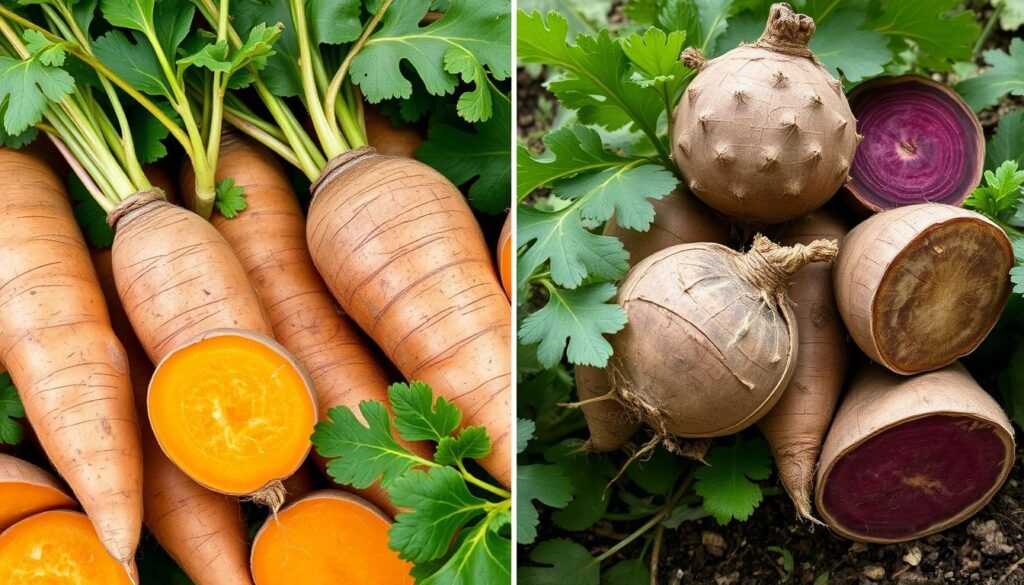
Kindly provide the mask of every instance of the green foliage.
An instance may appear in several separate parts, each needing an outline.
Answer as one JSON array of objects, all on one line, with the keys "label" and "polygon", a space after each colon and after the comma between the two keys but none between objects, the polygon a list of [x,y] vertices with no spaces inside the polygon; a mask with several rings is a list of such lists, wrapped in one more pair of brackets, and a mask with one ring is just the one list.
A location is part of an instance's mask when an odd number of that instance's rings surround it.
[{"label": "green foliage", "polygon": [[15,445],[20,443],[24,436],[24,428],[18,420],[25,416],[24,407],[8,372],[0,372],[0,444]]},{"label": "green foliage", "polygon": [[964,206],[979,212],[1001,223],[1011,223],[1018,212],[1018,208],[1024,209],[1024,193],[1020,190],[1024,182],[1024,170],[1019,170],[1017,161],[1005,161],[994,171],[990,170],[984,172],[984,185],[974,189],[968,199],[964,202]]},{"label": "green foliage", "polygon": [[444,95],[454,92],[460,79],[474,87],[460,96],[458,106],[459,113],[470,122],[488,120],[492,113],[492,98],[487,75],[502,81],[510,76],[511,68],[508,47],[511,41],[508,2],[491,0],[458,0],[451,2],[443,17],[425,26],[419,25],[430,5],[430,0],[405,0],[398,2],[386,13],[381,26],[352,61],[351,77],[371,103],[393,98],[409,98],[413,87],[399,66],[405,60],[415,70],[431,95]]},{"label": "green foliage", "polygon": [[[459,409],[442,398],[434,398],[431,388],[420,382],[391,385],[388,394],[394,416],[393,421],[382,401],[363,401],[359,407],[365,426],[348,407],[330,409],[329,420],[317,423],[312,439],[317,452],[328,459],[328,471],[338,483],[366,487],[379,480],[395,505],[403,509],[389,531],[389,545],[402,558],[417,564],[413,571],[418,583],[435,585],[508,582],[511,572],[511,494],[473,476],[468,470],[469,460],[486,456],[490,450],[490,439],[482,427],[466,427],[456,433],[463,416]],[[391,424],[405,441],[428,440],[438,444],[432,461],[414,455],[398,442]]]},{"label": "green foliage", "polygon": [[747,519],[764,497],[760,487],[755,481],[767,479],[771,473],[771,454],[766,441],[760,438],[747,440],[739,439],[731,446],[716,446],[709,451],[706,457],[707,466],[699,468],[695,474],[696,478],[695,491],[703,497],[703,507],[705,511],[715,517],[719,524],[725,525],[734,519],[742,521]]},{"label": "green foliage", "polygon": [[69,95],[74,88],[74,79],[65,71],[56,66],[56,62],[49,51],[38,52],[24,60],[4,56],[0,56],[0,112],[3,116],[4,131],[9,135],[16,136],[21,134],[41,120],[43,112],[51,102],[57,102]]},{"label": "green foliage", "polygon": [[573,363],[600,367],[604,366],[613,349],[603,335],[617,332],[625,326],[626,316],[618,305],[610,302],[615,293],[615,287],[608,283],[601,283],[565,290],[549,286],[550,299],[543,308],[525,318],[519,327],[519,341],[527,344],[538,343],[537,356],[541,366],[553,367],[567,350],[567,358]]},{"label": "green foliage", "polygon": [[1005,161],[1015,161],[1020,167],[1024,167],[1024,109],[1018,108],[1007,113],[1001,118],[995,131],[989,140],[986,149],[985,170],[994,170]]},{"label": "green foliage", "polygon": [[517,496],[516,500],[517,534],[517,542],[524,544],[532,543],[536,537],[536,528],[540,517],[534,505],[535,500],[554,508],[564,508],[573,498],[573,484],[566,473],[560,466],[553,464],[534,464],[528,465],[518,464],[516,471],[516,482]]},{"label": "green foliage", "polygon": [[600,578],[600,565],[583,546],[566,539],[557,539],[543,542],[534,547],[530,554],[530,560],[543,566],[521,567],[518,572],[521,582],[529,583],[533,585],[598,585]]},{"label": "green foliage", "polygon": [[232,178],[224,178],[216,185],[215,205],[218,211],[225,217],[230,219],[236,217],[238,213],[246,209],[247,204],[242,187],[236,185]]},{"label": "green foliage", "polygon": [[998,49],[986,50],[982,56],[989,67],[980,75],[957,84],[956,89],[972,109],[977,112],[997,104],[1005,95],[1024,96],[1024,40],[1015,37],[1011,42],[1008,52]]},{"label": "green foliage", "polygon": [[114,238],[114,232],[106,222],[106,213],[89,193],[84,185],[78,177],[73,174],[69,176],[69,195],[73,204],[75,216],[80,229],[88,242],[92,247],[100,249],[110,247]]}]

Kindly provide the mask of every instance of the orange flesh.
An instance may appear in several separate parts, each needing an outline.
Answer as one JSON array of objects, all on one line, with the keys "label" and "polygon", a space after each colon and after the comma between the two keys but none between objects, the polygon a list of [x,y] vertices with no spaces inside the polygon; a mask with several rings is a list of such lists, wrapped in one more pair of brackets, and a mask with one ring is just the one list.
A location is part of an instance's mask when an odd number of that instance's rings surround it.
[{"label": "orange flesh", "polygon": [[29,516],[43,511],[64,508],[75,508],[76,504],[71,498],[53,487],[45,486],[22,482],[11,482],[0,483],[0,530],[4,530],[15,523]]},{"label": "orange flesh", "polygon": [[511,297],[511,275],[512,241],[510,237],[505,237],[502,242],[500,253],[500,273],[502,284],[507,296]]},{"label": "orange flesh", "polygon": [[300,465],[308,451],[316,415],[314,402],[302,373],[283,355],[268,345],[240,335],[224,335],[208,338],[175,351],[158,368],[150,385],[148,408],[152,428],[162,448],[171,460],[196,481],[214,490],[237,495],[251,494],[274,480],[286,478]]},{"label": "orange flesh", "polygon": [[412,566],[387,547],[389,523],[376,513],[359,503],[335,497],[314,497],[299,502],[281,512],[277,523],[270,518],[253,545],[252,560],[253,577],[257,585],[291,585],[299,583],[306,585],[393,585],[412,584],[413,580],[408,574]]},{"label": "orange flesh", "polygon": [[0,581],[6,585],[127,585],[131,583],[125,570],[106,552],[91,523],[85,515],[76,512],[62,511],[49,511],[28,518],[11,527],[0,536]]}]

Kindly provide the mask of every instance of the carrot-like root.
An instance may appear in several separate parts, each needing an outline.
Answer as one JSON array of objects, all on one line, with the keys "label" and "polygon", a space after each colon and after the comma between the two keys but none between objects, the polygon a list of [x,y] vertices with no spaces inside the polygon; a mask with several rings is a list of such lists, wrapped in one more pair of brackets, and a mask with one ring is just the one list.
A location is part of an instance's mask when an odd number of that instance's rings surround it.
[{"label": "carrot-like root", "polygon": [[[646,232],[624,229],[613,218],[606,224],[604,233],[618,238],[629,253],[631,266],[655,253],[674,245],[703,242],[726,244],[729,240],[729,232],[708,207],[684,190],[675,190],[661,199],[650,201],[655,209],[655,218]],[[627,409],[613,397],[605,370],[586,366],[576,366],[576,385],[581,407],[590,431],[590,437],[585,445],[586,449],[601,452],[613,451],[619,448],[643,425],[638,417],[631,417]]]},{"label": "carrot-like root", "polygon": [[507,297],[511,299],[512,295],[511,291],[512,287],[512,264],[513,254],[511,232],[511,214],[509,214],[506,219],[499,237],[497,249],[497,261],[502,284]]},{"label": "carrot-like root", "polygon": [[364,119],[368,143],[382,155],[395,156],[401,156],[409,158],[415,158],[415,153],[424,140],[414,126],[396,127],[380,111],[379,105],[367,105],[364,110]]},{"label": "carrot-like root", "polygon": [[9,455],[0,454],[0,531],[6,530],[10,526],[27,517],[41,512],[56,509],[72,509],[77,507],[76,502],[65,492],[63,487],[51,474],[28,462]]},{"label": "carrot-like root", "polygon": [[146,396],[154,368],[138,341],[118,298],[112,267],[110,249],[93,251],[93,259],[109,309],[114,330],[124,346],[129,360],[136,407],[140,414],[144,454],[143,483],[144,522],[163,548],[185,572],[196,585],[252,585],[248,564],[247,530],[237,498],[208,490],[191,479],[168,459],[159,446],[146,419]]},{"label": "carrot-like root", "polygon": [[[210,220],[234,250],[269,317],[275,337],[309,372],[317,399],[319,418],[325,420],[330,409],[337,406],[350,407],[359,417],[358,404],[365,399],[387,402],[388,379],[364,334],[339,308],[313,263],[305,239],[305,220],[287,176],[270,151],[229,132],[222,140],[216,180],[231,178],[246,193],[247,209],[230,220],[216,212]],[[397,512],[384,489],[377,484],[357,493],[392,515]],[[192,171],[185,167],[182,179],[186,199],[192,198]],[[407,447],[420,456],[429,457],[432,451],[426,443],[406,443]],[[317,463],[325,470],[325,461],[317,456]]]},{"label": "carrot-like root", "polygon": [[511,484],[511,421],[510,306],[495,273],[490,252],[466,200],[456,187],[430,167],[409,159],[377,155],[371,148],[362,148],[333,159],[315,184],[307,225],[307,242],[317,268],[340,305],[377,343],[407,379],[423,381],[463,410],[463,423],[485,426],[492,440],[492,451],[481,463],[501,484]]},{"label": "carrot-like root", "polygon": [[140,193],[125,201],[107,217],[115,229],[112,263],[119,296],[138,338],[152,362],[159,363],[150,392],[148,414],[155,437],[170,459],[201,485],[233,495],[247,495],[274,507],[284,500],[280,480],[300,466],[308,451],[316,407],[305,373],[286,350],[271,340],[272,331],[265,312],[233,250],[211,224],[192,213],[169,203],[156,191]]},{"label": "carrot-like root", "polygon": [[839,311],[854,341],[872,360],[899,374],[912,374],[939,368],[969,354],[982,342],[998,320],[1010,292],[1009,272],[1014,263],[1013,249],[1004,231],[990,220],[974,212],[943,204],[917,204],[893,209],[873,215],[849,232],[833,272]]},{"label": "carrot-like root", "polygon": [[898,376],[873,363],[858,374],[840,407],[823,448],[819,466],[816,499],[818,511],[834,532],[851,539],[868,542],[903,542],[933,534],[964,521],[986,505],[1006,480],[1014,461],[1013,430],[1000,405],[977,384],[964,367],[957,362],[942,369],[909,377]]},{"label": "carrot-like root", "polygon": [[[846,332],[836,306],[832,285],[832,266],[816,262],[794,272],[788,294],[792,302],[797,331],[798,349],[794,372],[789,384],[776,405],[758,423],[772,448],[782,482],[794,503],[800,517],[814,521],[811,503],[814,474],[822,443],[832,418],[843,384],[848,363]],[[808,244],[817,239],[835,239],[841,243],[848,228],[838,214],[826,208],[789,223],[780,235],[779,240],[782,245]]]},{"label": "carrot-like root", "polygon": [[42,161],[27,153],[0,149],[0,172],[4,177],[4,189],[0,190],[0,212],[5,222],[0,234],[0,361],[7,367],[23,401],[27,417],[50,461],[65,480],[95,525],[101,542],[115,559],[126,566],[133,560],[142,525],[142,456],[137,419],[132,400],[128,366],[123,349],[113,331],[84,239],[79,231],[61,181]]},{"label": "carrot-like root", "polygon": [[269,518],[255,537],[251,555],[252,574],[257,585],[332,585],[338,583],[353,585],[373,585],[386,583],[390,585],[412,584],[414,579],[408,574],[413,565],[399,559],[398,554],[387,547],[390,519],[371,504],[355,496],[339,491],[325,490],[315,492],[283,508],[275,518]]},{"label": "carrot-like root", "polygon": [[6,585],[25,585],[41,583],[80,583],[114,585],[131,585],[133,581],[121,566],[106,553],[94,527],[86,516],[78,512],[59,510],[52,510],[31,516],[10,527],[0,535],[0,581]]}]

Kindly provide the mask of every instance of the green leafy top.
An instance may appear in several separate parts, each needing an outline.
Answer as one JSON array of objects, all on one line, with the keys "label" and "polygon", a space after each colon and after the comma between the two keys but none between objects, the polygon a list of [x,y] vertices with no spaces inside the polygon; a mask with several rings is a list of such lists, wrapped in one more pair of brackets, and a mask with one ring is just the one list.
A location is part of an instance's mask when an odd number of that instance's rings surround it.
[{"label": "green leafy top", "polygon": [[695,491],[703,497],[703,509],[717,519],[718,523],[724,525],[733,519],[746,520],[761,501],[763,496],[761,488],[751,480],[765,480],[771,475],[771,454],[767,444],[763,439],[738,440],[732,446],[716,446],[709,451],[705,459],[707,465],[697,469]]},{"label": "green leafy top", "polygon": [[[329,410],[329,420],[318,423],[312,438],[318,453],[329,459],[328,471],[337,482],[363,489],[379,480],[395,505],[405,510],[397,515],[389,533],[389,545],[402,558],[417,563],[414,573],[420,583],[489,583],[508,582],[511,570],[511,494],[469,472],[470,461],[488,455],[492,446],[483,427],[468,426],[459,430],[462,414],[457,407],[442,398],[435,399],[429,386],[420,382],[408,384],[393,384],[388,391],[394,418],[380,401],[364,401],[359,405],[360,418],[349,408],[337,407]],[[411,453],[396,437],[394,431],[405,441],[428,440],[438,444],[432,461]]]},{"label": "green leafy top", "polygon": [[24,427],[16,420],[25,416],[24,408],[8,372],[0,372],[0,443],[11,445],[19,444],[24,436]]},{"label": "green leafy top", "polygon": [[[964,203],[965,207],[982,213],[997,224],[1007,233],[1011,240],[1017,265],[1010,272],[1011,281],[1014,285],[1014,292],[1024,294],[1024,189],[1024,170],[1020,170],[1017,160],[1006,160],[995,171],[987,170],[984,175],[985,184],[975,189]],[[1020,123],[1018,110],[1017,119],[1010,122]],[[1001,124],[1000,132],[1004,131]]]}]

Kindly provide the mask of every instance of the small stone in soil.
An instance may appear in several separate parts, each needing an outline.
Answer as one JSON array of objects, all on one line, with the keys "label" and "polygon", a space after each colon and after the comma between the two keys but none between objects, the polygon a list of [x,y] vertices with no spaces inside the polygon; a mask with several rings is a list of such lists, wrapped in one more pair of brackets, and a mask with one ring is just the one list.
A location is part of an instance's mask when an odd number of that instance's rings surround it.
[{"label": "small stone in soil", "polygon": [[709,554],[717,558],[722,558],[725,554],[727,546],[723,537],[717,533],[709,531],[703,531],[701,535],[702,543]]},{"label": "small stone in soil", "polygon": [[869,565],[864,567],[862,572],[865,577],[874,581],[879,581],[885,578],[886,572],[883,567],[876,565]]},{"label": "small stone in soil", "polygon": [[991,520],[983,521],[975,520],[968,526],[967,530],[969,534],[981,543],[981,552],[986,556],[995,557],[1008,555],[1013,552],[1014,548],[1007,543],[1005,535],[995,520]]},{"label": "small stone in soil", "polygon": [[912,548],[903,556],[903,560],[908,564],[915,567],[918,566],[922,559],[922,553],[920,549],[916,546]]}]

